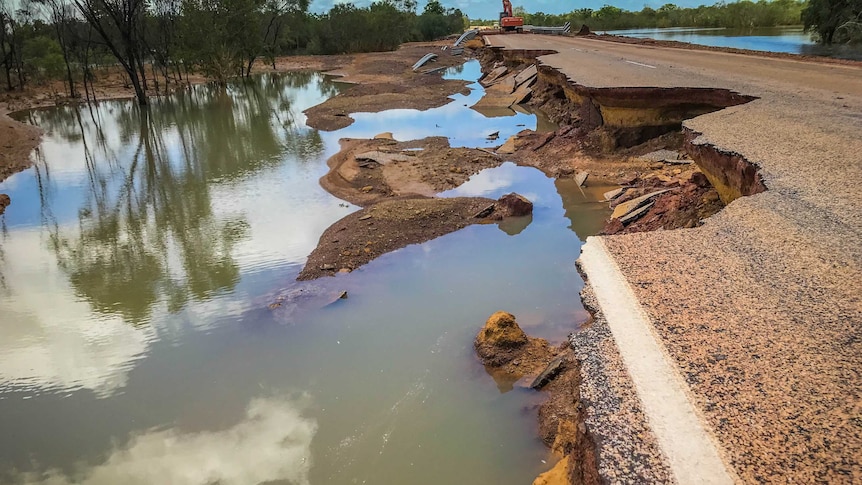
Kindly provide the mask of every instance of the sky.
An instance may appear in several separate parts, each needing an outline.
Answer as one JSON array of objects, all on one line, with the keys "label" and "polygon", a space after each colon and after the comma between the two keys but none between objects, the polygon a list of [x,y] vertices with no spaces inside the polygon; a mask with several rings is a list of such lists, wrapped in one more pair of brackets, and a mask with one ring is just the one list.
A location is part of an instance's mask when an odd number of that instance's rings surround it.
[{"label": "sky", "polygon": [[[564,13],[581,8],[591,8],[596,10],[607,4],[628,10],[640,10],[646,5],[656,8],[667,3],[673,3],[679,6],[692,7],[704,4],[713,4],[719,1],[701,0],[600,0],[596,1],[582,0],[511,0],[514,7],[523,6],[527,12]],[[458,8],[472,19],[488,19],[497,18],[502,7],[502,0],[439,0],[446,8]],[[373,0],[362,0],[351,2],[344,0],[312,0],[311,10],[315,12],[327,12],[335,3],[353,3],[359,6],[367,6]],[[425,0],[418,0],[420,13],[426,2]]]}]

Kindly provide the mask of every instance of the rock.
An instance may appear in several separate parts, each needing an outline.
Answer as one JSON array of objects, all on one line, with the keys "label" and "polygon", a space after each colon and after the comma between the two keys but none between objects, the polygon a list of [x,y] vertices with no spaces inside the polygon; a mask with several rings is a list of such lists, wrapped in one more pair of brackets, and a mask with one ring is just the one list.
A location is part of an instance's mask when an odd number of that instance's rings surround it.
[{"label": "rock", "polygon": [[589,173],[585,171],[583,172],[578,172],[575,178],[578,186],[583,186],[587,179],[589,175]]},{"label": "rock", "polygon": [[532,214],[533,208],[533,203],[523,196],[516,193],[511,193],[503,196],[499,199],[496,204],[499,214],[503,217],[515,217],[526,216]]},{"label": "rock", "polygon": [[346,291],[342,291],[339,296],[338,299],[347,299],[348,297],[348,292]]},{"label": "rock", "polygon": [[499,80],[495,82],[493,88],[507,94],[512,92],[516,88],[515,76],[509,76]]},{"label": "rock", "polygon": [[517,136],[513,135],[500,147],[496,151],[503,154],[510,154],[514,153],[516,149],[515,142],[517,140]]},{"label": "rock", "polygon": [[373,217],[369,214],[364,214],[366,215],[360,216],[358,220],[362,221],[367,220]]},{"label": "rock", "polygon": [[528,81],[532,78],[537,76],[537,65],[531,65],[518,74],[514,78],[516,86],[519,86],[524,83]]},{"label": "rock", "polygon": [[379,134],[378,134],[373,137],[375,139],[381,139],[394,140],[394,138],[393,133],[389,132],[384,132]]},{"label": "rock", "polygon": [[610,191],[605,192],[603,195],[605,201],[609,201],[614,199],[620,196],[626,189],[623,187],[619,187],[621,188],[614,189]]},{"label": "rock", "polygon": [[692,183],[702,188],[710,187],[711,185],[705,174],[701,172],[697,171],[692,174],[689,180]]},{"label": "rock", "polygon": [[648,153],[639,157],[642,160],[653,162],[673,162],[680,163],[677,161],[681,158],[679,153],[675,151],[671,150],[659,150],[652,152]]},{"label": "rock", "polygon": [[556,137],[556,132],[552,131],[544,134],[540,137],[538,141],[533,145],[532,149],[537,150],[543,147],[552,140]]},{"label": "rock", "polygon": [[372,191],[373,190],[373,186],[368,185],[370,186],[365,186],[360,189],[363,192],[367,193]]},{"label": "rock", "polygon": [[516,322],[514,316],[508,312],[498,311],[489,318],[475,339],[474,346],[478,354],[485,364],[491,366],[499,366],[510,362],[514,357],[510,351],[520,349],[529,342],[526,335]]},{"label": "rock", "polygon": [[0,194],[0,214],[4,213],[5,208],[11,204],[11,198],[6,194]]},{"label": "rock", "polygon": [[364,153],[355,155],[355,159],[358,161],[367,160],[375,162],[381,165],[385,165],[392,162],[409,161],[410,159],[409,155],[398,153],[391,153],[379,151],[370,151]]},{"label": "rock", "polygon": [[611,219],[619,219],[639,208],[655,197],[664,193],[668,192],[668,189],[664,189],[647,194],[629,201],[618,204],[615,208],[611,216]]},{"label": "rock", "polygon": [[627,224],[635,220],[643,215],[652,208],[655,203],[651,202],[646,204],[641,207],[634,210],[619,219],[622,224]]},{"label": "rock", "polygon": [[488,216],[493,212],[496,207],[496,204],[491,204],[486,207],[477,213],[472,217],[477,218],[484,218]]},{"label": "rock", "polygon": [[519,87],[515,91],[512,95],[513,96],[513,100],[511,104],[519,104],[527,100],[531,96],[532,92],[531,86],[535,80],[534,77],[531,82],[526,82]]},{"label": "rock", "polygon": [[537,390],[542,388],[557,376],[564,368],[564,356],[560,355],[552,360],[546,367],[533,381],[530,385],[530,387]]},{"label": "rock", "polygon": [[321,270],[328,271],[334,270],[336,269],[335,265],[329,264],[322,264],[320,268]]},{"label": "rock", "polygon": [[480,80],[480,85],[487,86],[492,83],[496,80],[501,76],[507,73],[508,69],[504,66],[499,66],[488,73],[484,78]]},{"label": "rock", "polygon": [[634,174],[632,175],[624,176],[618,179],[616,183],[623,186],[632,185],[636,184],[640,179],[638,175]]}]

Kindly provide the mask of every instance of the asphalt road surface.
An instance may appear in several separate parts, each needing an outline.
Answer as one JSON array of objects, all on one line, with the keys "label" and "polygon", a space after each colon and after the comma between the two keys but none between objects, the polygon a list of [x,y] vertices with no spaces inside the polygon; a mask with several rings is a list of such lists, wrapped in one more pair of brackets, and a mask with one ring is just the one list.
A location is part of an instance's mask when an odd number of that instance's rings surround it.
[{"label": "asphalt road surface", "polygon": [[[701,141],[743,156],[760,167],[767,192],[735,200],[700,228],[594,238],[585,246],[584,266],[616,343],[609,359],[619,354],[637,391],[639,405],[661,448],[661,458],[678,482],[772,481],[862,483],[862,236],[862,67],[715,52],[631,45],[590,39],[529,35],[488,36],[492,46],[514,49],[552,49],[558,52],[538,60],[563,72],[575,83],[591,87],[721,87],[759,98],[755,101],[687,120],[684,125],[702,134]],[[602,468],[610,476],[614,468],[633,465],[605,461]],[[614,452],[600,450],[600,461]],[[690,435],[691,442],[677,438]]]}]

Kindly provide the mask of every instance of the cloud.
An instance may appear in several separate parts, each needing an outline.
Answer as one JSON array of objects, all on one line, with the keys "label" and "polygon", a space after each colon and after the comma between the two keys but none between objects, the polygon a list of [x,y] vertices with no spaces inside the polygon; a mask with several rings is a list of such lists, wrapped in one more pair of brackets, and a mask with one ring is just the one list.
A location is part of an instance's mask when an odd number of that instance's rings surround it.
[{"label": "cloud", "polygon": [[19,231],[2,242],[5,256],[0,267],[4,276],[11,285],[9,298],[0,298],[0,332],[4,336],[0,341],[0,382],[16,386],[37,387],[87,388],[104,398],[125,385],[128,371],[134,361],[147,350],[154,333],[150,328],[136,328],[124,323],[120,317],[102,316],[94,323],[89,304],[76,298],[65,276],[59,269],[56,262],[46,250],[34,251],[44,245],[38,228]]},{"label": "cloud", "polygon": [[126,447],[114,450],[105,463],[93,467],[74,477],[65,476],[56,471],[41,475],[35,480],[26,481],[31,484],[60,485],[79,483],[84,485],[141,484],[201,485],[217,483],[221,485],[244,485],[278,480],[297,485],[308,485],[311,465],[311,443],[317,431],[317,421],[300,415],[309,402],[307,395],[299,399],[277,398],[255,398],[248,405],[245,418],[233,427],[221,431],[189,433],[174,429],[149,431],[132,438]]}]

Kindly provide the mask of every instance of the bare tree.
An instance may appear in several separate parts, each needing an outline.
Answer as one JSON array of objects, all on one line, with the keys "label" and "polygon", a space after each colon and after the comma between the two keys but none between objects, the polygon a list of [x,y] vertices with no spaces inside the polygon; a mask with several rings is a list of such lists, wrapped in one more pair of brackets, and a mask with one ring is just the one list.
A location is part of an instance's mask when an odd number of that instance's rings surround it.
[{"label": "bare tree", "polygon": [[75,13],[74,8],[68,0],[36,0],[36,3],[40,5],[44,9],[48,20],[53,25],[65,64],[67,81],[70,97],[75,99],[78,95],[73,78],[70,59],[71,57],[70,39],[72,35],[71,28],[74,21]]},{"label": "bare tree", "polygon": [[107,47],[124,69],[135,91],[137,100],[140,105],[147,105],[146,88],[146,76],[144,71],[143,46],[143,25],[145,5],[145,0],[73,0],[77,8],[102,39]]}]

